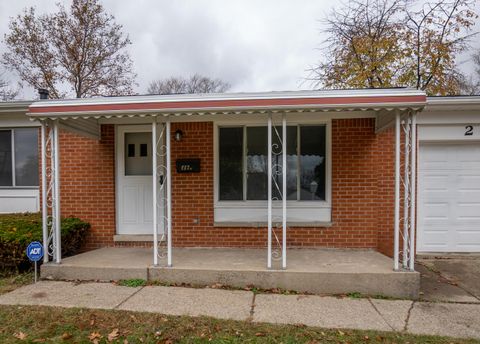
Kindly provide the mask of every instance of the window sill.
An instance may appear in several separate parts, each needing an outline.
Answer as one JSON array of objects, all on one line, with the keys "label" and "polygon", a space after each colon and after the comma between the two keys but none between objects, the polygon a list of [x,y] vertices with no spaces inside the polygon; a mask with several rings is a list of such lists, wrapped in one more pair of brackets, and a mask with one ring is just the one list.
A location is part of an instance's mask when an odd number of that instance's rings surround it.
[{"label": "window sill", "polygon": [[[214,222],[214,227],[247,227],[260,228],[267,227],[268,223],[266,222],[231,222],[225,221],[227,222]],[[333,226],[333,222],[287,222],[287,227],[317,227],[328,228]],[[278,225],[281,226],[281,222],[274,222],[273,225],[276,226]]]},{"label": "window sill", "polygon": [[153,242],[153,235],[147,235],[149,234],[141,235],[121,234],[117,234],[113,237],[114,242]]},{"label": "window sill", "polygon": [[[214,209],[214,223],[267,223],[267,206],[264,201],[263,204],[253,204],[249,202],[245,202],[242,204],[228,204],[216,205]],[[289,223],[301,224],[301,226],[311,224],[326,223],[331,223],[331,207],[325,202],[314,204],[310,201],[309,204],[305,204],[298,203],[287,205],[287,219]],[[282,218],[282,209],[281,204],[272,207],[272,218],[274,222],[279,222]]]}]

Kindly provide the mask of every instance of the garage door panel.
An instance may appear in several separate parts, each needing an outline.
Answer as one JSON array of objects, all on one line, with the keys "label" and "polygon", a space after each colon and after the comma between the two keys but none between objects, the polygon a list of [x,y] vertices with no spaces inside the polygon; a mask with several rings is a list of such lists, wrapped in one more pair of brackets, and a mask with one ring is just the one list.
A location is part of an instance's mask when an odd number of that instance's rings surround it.
[{"label": "garage door panel", "polygon": [[426,221],[443,221],[448,220],[449,216],[448,217],[449,204],[445,202],[443,203],[432,203],[428,202],[430,203],[424,203],[424,215],[423,220]]},{"label": "garage door panel", "polygon": [[456,218],[464,223],[466,223],[462,221],[466,220],[469,221],[474,221],[471,225],[479,224],[480,216],[480,203],[472,202],[458,202],[457,205]]},{"label": "garage door panel", "polygon": [[439,174],[427,173],[423,175],[424,185],[424,190],[427,191],[433,191],[431,192],[440,191],[448,191],[448,187],[447,187],[450,176],[447,174]]},{"label": "garage door panel", "polygon": [[480,252],[480,144],[468,143],[470,144],[420,144],[420,152],[418,202],[418,233],[417,248],[419,252]]},{"label": "garage door panel", "polygon": [[457,183],[458,187],[457,190],[460,191],[480,191],[480,174],[464,174],[462,173],[457,176]]}]

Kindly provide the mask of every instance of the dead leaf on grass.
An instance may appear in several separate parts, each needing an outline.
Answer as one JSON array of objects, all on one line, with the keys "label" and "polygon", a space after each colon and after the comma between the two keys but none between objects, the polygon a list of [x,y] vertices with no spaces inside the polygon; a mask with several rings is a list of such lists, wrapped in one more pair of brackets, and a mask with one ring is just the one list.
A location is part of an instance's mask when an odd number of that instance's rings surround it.
[{"label": "dead leaf on grass", "polygon": [[13,335],[14,337],[20,340],[25,340],[27,337],[28,336],[24,333],[20,331],[21,332],[15,333]]},{"label": "dead leaf on grass", "polygon": [[92,332],[88,337],[88,339],[94,343],[98,343],[100,341],[98,340],[102,338],[102,335],[98,332]]},{"label": "dead leaf on grass", "polygon": [[66,332],[62,334],[62,340],[68,340],[72,338],[72,334],[67,332]]},{"label": "dead leaf on grass", "polygon": [[112,341],[118,338],[119,336],[119,330],[120,329],[116,328],[114,329],[109,333],[107,339],[109,340],[107,341]]}]

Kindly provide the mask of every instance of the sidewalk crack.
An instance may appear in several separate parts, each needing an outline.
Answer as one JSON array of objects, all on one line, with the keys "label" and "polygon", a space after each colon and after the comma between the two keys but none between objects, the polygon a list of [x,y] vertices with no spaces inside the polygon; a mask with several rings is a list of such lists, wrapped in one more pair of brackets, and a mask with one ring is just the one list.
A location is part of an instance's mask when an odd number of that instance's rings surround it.
[{"label": "sidewalk crack", "polygon": [[416,302],[417,301],[412,301],[412,304],[411,304],[409,309],[407,313],[407,317],[406,317],[404,326],[403,331],[406,332],[407,330],[408,325],[411,314],[412,311]]},{"label": "sidewalk crack", "polygon": [[253,321],[253,317],[255,312],[255,307],[256,293],[253,293],[252,301],[250,309],[250,314],[248,318],[247,317],[247,321]]},{"label": "sidewalk crack", "polygon": [[130,295],[125,299],[119,303],[119,304],[114,307],[113,306],[113,310],[116,310],[130,299],[142,290],[143,290],[145,286],[141,286],[140,288]]},{"label": "sidewalk crack", "polygon": [[378,309],[372,301],[371,298],[367,298],[371,305],[374,309],[384,321],[392,330],[392,331],[396,331],[394,327],[390,324]]}]

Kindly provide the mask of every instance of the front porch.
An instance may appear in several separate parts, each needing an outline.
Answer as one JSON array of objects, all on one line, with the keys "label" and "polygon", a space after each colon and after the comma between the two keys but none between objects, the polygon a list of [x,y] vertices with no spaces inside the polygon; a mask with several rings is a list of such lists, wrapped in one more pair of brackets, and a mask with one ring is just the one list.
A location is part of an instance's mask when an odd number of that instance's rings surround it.
[{"label": "front porch", "polygon": [[152,261],[153,248],[103,248],[63,259],[62,264],[48,263],[41,265],[41,277],[47,279],[78,280],[94,280],[111,281],[137,278],[165,283],[178,284],[184,283],[195,286],[208,286],[217,283],[228,286],[241,288],[252,286],[263,289],[277,288],[305,293],[324,294],[341,294],[357,292],[367,295],[380,295],[399,298],[418,298],[420,277],[418,272],[392,271],[392,259],[373,250],[335,249],[289,249],[289,270],[281,270],[281,261],[273,260],[273,269],[267,269],[265,263],[266,249],[225,248],[174,248],[173,255],[175,262],[174,267],[166,267],[166,259],[160,259],[159,266],[153,266]]}]

